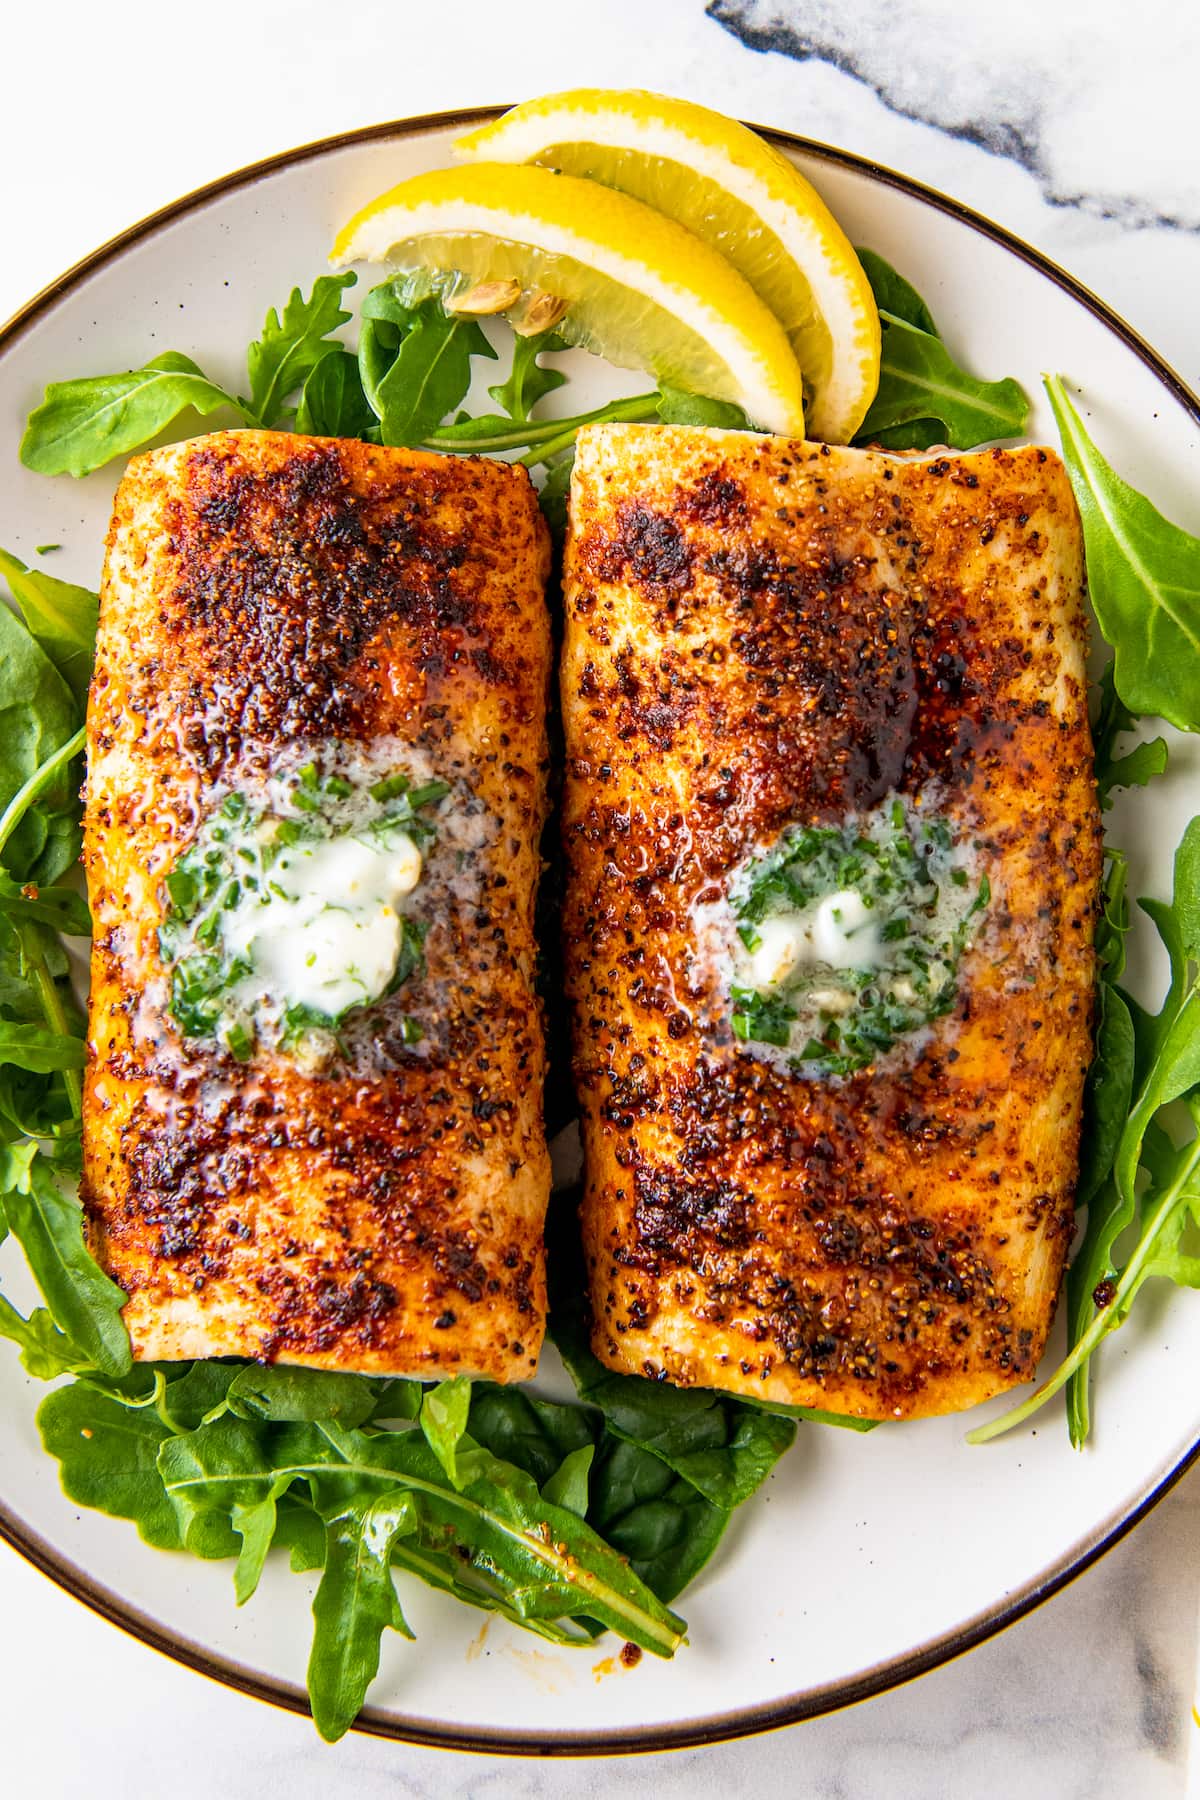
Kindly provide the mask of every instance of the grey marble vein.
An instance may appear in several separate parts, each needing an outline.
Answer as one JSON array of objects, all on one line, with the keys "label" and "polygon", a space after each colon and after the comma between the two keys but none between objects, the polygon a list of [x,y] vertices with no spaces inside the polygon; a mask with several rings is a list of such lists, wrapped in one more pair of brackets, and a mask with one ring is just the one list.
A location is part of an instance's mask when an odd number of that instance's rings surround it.
[{"label": "grey marble vein", "polygon": [[[1194,97],[1186,76],[1200,47],[1200,11],[1152,0],[1138,7],[1138,27],[1115,56],[1111,32],[1098,30],[1095,9],[1079,0],[1012,0],[1002,8],[965,10],[953,0],[709,0],[705,13],[751,49],[822,62],[869,88],[890,111],[1009,160],[1033,176],[1051,206],[1075,208],[1132,227],[1153,226],[1200,233],[1200,180],[1193,135],[1180,123],[1193,115]],[[1153,72],[1139,80],[1146,39],[1158,46]],[[1080,138],[1086,134],[1091,152],[1087,167],[1081,166]],[[1192,136],[1193,155],[1179,157],[1180,139]],[[1110,143],[1109,155],[1095,156],[1105,132]]]}]

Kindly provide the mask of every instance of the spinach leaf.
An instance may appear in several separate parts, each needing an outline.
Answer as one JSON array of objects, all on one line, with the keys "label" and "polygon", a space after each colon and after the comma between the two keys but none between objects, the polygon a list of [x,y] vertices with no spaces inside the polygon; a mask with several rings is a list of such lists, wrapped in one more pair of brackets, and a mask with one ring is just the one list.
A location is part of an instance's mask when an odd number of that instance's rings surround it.
[{"label": "spinach leaf", "polygon": [[287,399],[305,384],[308,377],[329,352],[329,336],[352,317],[341,305],[343,291],[357,280],[352,272],[317,277],[307,301],[295,286],[280,315],[274,308],[267,312],[261,337],[250,345],[246,354],[251,393],[249,407],[256,423],[269,428],[285,419]]},{"label": "spinach leaf", "polygon": [[[0,603],[0,862],[19,882],[52,882],[78,855],[78,779],[70,774],[79,724],[77,704],[65,681],[25,625],[7,605]],[[53,828],[59,819],[67,827],[65,835]],[[39,782],[39,772],[49,768],[49,778]]]},{"label": "spinach leaf", "polygon": [[236,1372],[225,1394],[227,1409],[239,1417],[277,1422],[301,1422],[329,1419],[352,1429],[372,1418],[378,1402],[377,1383],[366,1377],[334,1371],[325,1371],[279,1364],[271,1365],[248,1364]]},{"label": "spinach leaf", "polygon": [[1027,425],[1030,401],[1016,380],[982,381],[956,363],[940,337],[930,311],[915,289],[875,252],[858,251],[879,309],[883,338],[879,389],[854,442],[863,445],[876,443],[887,449],[927,449],[940,442],[963,449],[996,439],[1022,435]]},{"label": "spinach leaf", "polygon": [[10,553],[0,548],[0,568],[30,632],[69,687],[81,712],[85,705],[94,656],[99,596],[90,590],[30,569]]},{"label": "spinach leaf", "polygon": [[577,1230],[568,1207],[560,1207],[549,1228],[551,1282],[550,1332],[581,1399],[601,1412],[607,1434],[635,1445],[657,1457],[712,1504],[727,1514],[753,1493],[795,1437],[795,1423],[711,1390],[682,1388],[608,1371],[591,1350],[584,1274]]},{"label": "spinach leaf", "polygon": [[594,1416],[580,1407],[550,1403],[514,1387],[503,1387],[477,1381],[473,1386],[467,1429],[471,1437],[501,1459],[518,1465],[542,1487],[552,1478],[566,1457],[596,1442],[596,1434],[591,1422]]},{"label": "spinach leaf", "polygon": [[650,1451],[713,1504],[728,1513],[750,1497],[795,1438],[795,1425],[791,1420],[739,1404],[737,1400],[706,1389],[685,1389],[610,1372],[593,1356],[582,1334],[557,1319],[554,1338],[582,1400],[599,1408],[612,1435]]},{"label": "spinach leaf", "polygon": [[1195,676],[1200,652],[1200,541],[1163,517],[1151,503],[1115,473],[1088,436],[1059,376],[1047,376],[1044,383],[1061,432],[1064,457],[1083,523],[1090,597],[1101,632],[1114,651],[1114,687],[1119,698],[1135,713],[1159,715],[1185,731],[1200,731],[1200,683]]},{"label": "spinach leaf", "polygon": [[20,447],[20,460],[33,471],[48,475],[66,473],[79,477],[91,473],[109,461],[143,447],[188,408],[206,416],[228,406],[250,424],[258,422],[246,406],[206,378],[194,361],[179,352],[167,351],[134,371],[49,384],[42,404],[30,415]]},{"label": "spinach leaf", "polygon": [[44,1448],[59,1461],[62,1485],[68,1496],[79,1504],[112,1516],[133,1521],[143,1541],[157,1548],[175,1550],[184,1548],[175,1512],[158,1472],[157,1454],[171,1433],[154,1411],[131,1408],[81,1382],[53,1390],[38,1408],[37,1421]]},{"label": "spinach leaf", "polygon": [[357,357],[336,347],[327,351],[309,373],[300,395],[295,421],[297,430],[311,435],[347,438],[366,438],[375,426],[375,417],[363,391]]},{"label": "spinach leaf", "polygon": [[127,1297],[104,1274],[86,1250],[82,1233],[82,1212],[78,1199],[63,1193],[51,1161],[32,1143],[0,1150],[0,1195],[11,1234],[19,1241],[40,1290],[58,1324],[97,1369],[116,1376],[128,1370],[131,1360],[128,1336],[120,1313]]},{"label": "spinach leaf", "polygon": [[587,1518],[589,1495],[589,1476],[595,1453],[595,1445],[588,1443],[568,1453],[554,1473],[542,1487],[543,1497],[551,1503],[565,1508],[581,1518]]},{"label": "spinach leaf", "polygon": [[855,252],[869,281],[878,309],[931,336],[941,337],[930,308],[915,288],[878,253],[865,247],[856,247]]},{"label": "spinach leaf", "polygon": [[629,1559],[634,1570],[661,1599],[669,1603],[696,1577],[713,1553],[729,1521],[729,1511],[713,1503],[653,1453],[632,1442],[607,1435],[590,1479],[589,1517],[597,1530]]}]

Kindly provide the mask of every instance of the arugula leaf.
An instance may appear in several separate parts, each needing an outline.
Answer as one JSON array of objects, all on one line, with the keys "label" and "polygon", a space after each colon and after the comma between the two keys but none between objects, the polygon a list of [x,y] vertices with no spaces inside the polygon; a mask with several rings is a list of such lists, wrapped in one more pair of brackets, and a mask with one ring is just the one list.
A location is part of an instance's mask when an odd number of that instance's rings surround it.
[{"label": "arugula leaf", "polygon": [[1119,787],[1145,786],[1154,778],[1164,773],[1168,763],[1168,747],[1163,737],[1139,743],[1122,755],[1116,754],[1117,739],[1137,729],[1138,720],[1116,693],[1113,675],[1113,664],[1109,663],[1103,671],[1100,682],[1100,706],[1093,732],[1096,780],[1102,810],[1111,808],[1113,791]]},{"label": "arugula leaf", "polygon": [[881,1421],[832,1412],[824,1409],[755,1400],[742,1396],[739,1403],[786,1418],[804,1422],[820,1424],[865,1435],[879,1428]]},{"label": "arugula leaf", "polygon": [[326,1548],[326,1532],[324,1523],[310,1504],[297,1498],[293,1492],[285,1492],[276,1508],[277,1519],[274,1544],[288,1550],[291,1570],[297,1574],[323,1568]]},{"label": "arugula leaf", "polygon": [[574,451],[572,450],[550,466],[545,475],[539,493],[539,503],[548,526],[556,539],[564,535],[567,527],[569,495],[574,463]]},{"label": "arugula leaf", "polygon": [[1134,713],[1160,715],[1184,731],[1200,731],[1200,684],[1195,677],[1200,652],[1200,541],[1169,521],[1112,469],[1088,436],[1059,376],[1046,376],[1043,381],[1059,426],[1065,461],[1083,523],[1090,597],[1101,632],[1114,651],[1114,684],[1117,695]]},{"label": "arugula leaf", "polygon": [[353,272],[318,276],[306,301],[299,287],[294,288],[280,315],[273,307],[267,312],[261,337],[250,345],[246,354],[250,389],[250,407],[257,423],[269,428],[284,419],[287,399],[298,389],[329,352],[328,337],[352,317],[341,305],[343,291],[357,282]]},{"label": "arugula leaf", "polygon": [[938,442],[965,449],[984,442],[1023,434],[1027,427],[1029,399],[1014,378],[984,382],[958,366],[942,341],[929,309],[914,288],[874,251],[858,251],[879,309],[883,338],[879,388],[854,443],[877,443],[888,449],[928,449]]},{"label": "arugula leaf", "polygon": [[415,1548],[438,1555],[454,1552],[499,1591],[520,1619],[549,1620],[580,1615],[593,1616],[658,1654],[670,1654],[681,1638],[682,1626],[651,1594],[611,1548],[572,1513],[545,1500],[530,1476],[464,1440],[456,1449],[458,1489],[449,1483],[442,1465],[420,1431],[368,1433],[345,1430],[331,1423],[277,1426],[224,1417],[186,1436],[164,1440],[159,1460],[163,1483],[190,1535],[195,1520],[208,1518],[235,1504],[252,1507],[282,1478],[308,1483],[314,1505],[328,1521],[372,1498],[402,1487],[412,1492],[419,1526]]},{"label": "arugula leaf", "polygon": [[425,441],[463,400],[471,381],[471,358],[478,355],[494,360],[496,354],[476,320],[460,315],[447,315],[435,296],[408,307],[400,301],[390,283],[371,291],[363,305],[359,352],[359,367],[364,394],[379,420],[382,442],[392,445],[416,445]]},{"label": "arugula leaf", "polygon": [[0,549],[0,569],[17,603],[29,631],[67,683],[80,709],[85,705],[94,657],[99,597],[90,590],[31,569],[6,550]]},{"label": "arugula leaf", "polygon": [[0,1191],[10,1231],[20,1243],[37,1284],[57,1323],[100,1371],[119,1376],[132,1364],[128,1337],[120,1312],[127,1297],[107,1278],[88,1253],[82,1236],[82,1211],[77,1198],[63,1194],[50,1161],[32,1143],[0,1150]]},{"label": "arugula leaf", "polygon": [[357,357],[339,347],[327,351],[309,373],[300,395],[295,422],[297,431],[312,435],[348,438],[365,437],[374,429],[375,417],[363,391]]},{"label": "arugula leaf", "polygon": [[20,1350],[20,1360],[27,1373],[36,1379],[49,1380],[65,1373],[74,1373],[88,1366],[87,1358],[55,1325],[50,1313],[44,1308],[36,1308],[26,1320],[0,1292],[0,1335],[17,1344]]},{"label": "arugula leaf", "polygon": [[[1135,1040],[1129,1005],[1119,985],[1125,964],[1125,938],[1131,924],[1126,896],[1127,864],[1123,854],[1112,849],[1107,855],[1101,893],[1101,911],[1095,938],[1099,979],[1097,991],[1096,1050],[1086,1083],[1077,1206],[1088,1205],[1108,1178],[1130,1108],[1135,1072]],[[1097,1273],[1091,1286],[1102,1277]]]},{"label": "arugula leaf", "polygon": [[743,410],[734,404],[693,394],[664,385],[660,390],[656,409],[660,420],[667,424],[749,430],[749,422]]},{"label": "arugula leaf", "polygon": [[460,1487],[457,1452],[466,1430],[471,1400],[471,1380],[459,1377],[439,1384],[425,1394],[419,1416],[421,1430],[453,1486]]},{"label": "arugula leaf", "polygon": [[19,927],[24,923],[33,922],[69,936],[89,937],[91,930],[91,918],[86,901],[75,889],[52,885],[43,887],[31,886],[27,893],[0,869],[0,915],[12,920]]},{"label": "arugula leaf", "polygon": [[142,448],[189,407],[205,417],[224,407],[233,408],[248,425],[259,422],[246,406],[207,378],[191,358],[168,350],[136,370],[49,384],[42,404],[30,414],[20,448],[20,459],[27,468],[46,475],[67,473],[77,477],[87,475],[114,458]]},{"label": "arugula leaf", "polygon": [[393,1493],[347,1509],[328,1521],[324,1572],[313,1603],[315,1629],[308,1671],[308,1688],[315,1726],[326,1741],[335,1741],[347,1731],[362,1708],[368,1688],[378,1672],[382,1631],[389,1628],[412,1640],[413,1635],[402,1613],[391,1570],[391,1551],[396,1539],[415,1532],[418,1520],[413,1495],[398,1487]]},{"label": "arugula leaf", "polygon": [[40,1073],[83,1068],[85,1061],[83,1040],[64,1036],[43,1026],[0,1020],[0,1065],[10,1063],[36,1073]]},{"label": "arugula leaf", "polygon": [[989,441],[1022,435],[1026,430],[1030,400],[1014,378],[985,382],[958,366],[940,339],[880,310],[883,339],[879,389],[854,443],[869,444],[882,433],[913,424],[925,428],[932,419],[942,425],[941,440],[962,450]]},{"label": "arugula leaf", "polygon": [[568,378],[562,370],[543,367],[538,360],[541,354],[565,350],[568,346],[558,333],[551,331],[527,336],[513,335],[513,353],[510,374],[504,383],[489,387],[488,393],[510,419],[523,422],[530,420],[534,408],[541,399],[564,384]]},{"label": "arugula leaf", "polygon": [[590,1443],[570,1452],[542,1488],[543,1497],[551,1503],[565,1508],[581,1518],[587,1518],[589,1475],[595,1454],[595,1445]]},{"label": "arugula leaf", "polygon": [[239,1607],[247,1602],[257,1590],[268,1552],[276,1539],[279,1521],[278,1504],[290,1485],[288,1476],[280,1476],[262,1496],[247,1504],[234,1501],[230,1514],[230,1524],[241,1540],[234,1576],[235,1601]]}]

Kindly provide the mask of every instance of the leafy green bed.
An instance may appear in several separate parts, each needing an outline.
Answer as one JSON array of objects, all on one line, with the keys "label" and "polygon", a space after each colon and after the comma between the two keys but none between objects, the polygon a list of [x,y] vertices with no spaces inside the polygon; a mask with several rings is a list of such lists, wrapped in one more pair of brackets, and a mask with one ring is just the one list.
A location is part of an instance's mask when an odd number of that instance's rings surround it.
[{"label": "leafy green bed", "polygon": [[[26,1319],[0,1294],[0,1328],[37,1379],[71,1378],[43,1400],[38,1425],[73,1500],[134,1522],[148,1544],[233,1561],[237,1602],[252,1596],[271,1547],[286,1549],[296,1570],[319,1570],[308,1686],[319,1730],[333,1739],[353,1722],[378,1668],[382,1631],[408,1632],[393,1579],[396,1569],[561,1644],[586,1643],[606,1627],[653,1654],[672,1655],[686,1628],[669,1605],[709,1559],[735,1508],[756,1490],[795,1435],[793,1417],[715,1394],[609,1374],[589,1353],[571,1203],[556,1200],[551,1242],[552,1332],[577,1388],[577,1404],[464,1380],[434,1386],[227,1361],[134,1366],[120,1312],[124,1297],[88,1255],[77,1197],[83,1018],[71,981],[66,941],[88,935],[88,910],[70,876],[78,855],[83,709],[95,642],[96,595],[0,553],[15,607],[0,605],[0,1235],[17,1239],[46,1304]],[[386,282],[364,298],[357,354],[338,341],[348,276],[324,277],[269,315],[247,358],[248,399],[229,394],[174,351],[136,371],[52,385],[27,425],[21,457],[39,472],[82,475],[140,447],[185,413],[232,412],[245,423],[466,452],[513,453],[546,471],[542,504],[561,523],[576,431],[591,419],[652,419],[743,426],[735,408],[663,388],[568,418],[534,419],[536,406],[566,378],[539,359],[561,347],[553,335],[514,340],[508,378],[489,389],[496,413],[463,414],[474,359],[496,354],[476,323],[446,314],[437,296]],[[1125,857],[1107,851],[1096,1059],[1089,1077],[1082,1186],[1089,1226],[1067,1282],[1071,1354],[1048,1383],[1014,1412],[971,1435],[978,1440],[1014,1424],[1066,1383],[1072,1440],[1087,1436],[1089,1359],[1151,1275],[1200,1286],[1200,1263],[1185,1241],[1200,1204],[1200,823],[1194,819],[1177,852],[1172,903],[1144,902],[1171,955],[1171,986],[1157,1015],[1145,1012],[1120,986],[1128,921]],[[1117,753],[1138,713],[1158,713],[1186,731],[1200,728],[1200,543],[1168,523],[1099,457],[1057,377],[1047,380],[1085,528],[1093,604],[1116,659],[1105,677],[1096,734],[1101,795],[1163,773],[1167,749],[1161,738]],[[956,365],[919,295],[880,258],[863,252],[885,326],[883,381],[860,440],[899,448],[973,444],[1023,431],[1029,404],[1015,381],[981,382]],[[794,1417],[864,1428],[844,1419],[793,1408]]]}]

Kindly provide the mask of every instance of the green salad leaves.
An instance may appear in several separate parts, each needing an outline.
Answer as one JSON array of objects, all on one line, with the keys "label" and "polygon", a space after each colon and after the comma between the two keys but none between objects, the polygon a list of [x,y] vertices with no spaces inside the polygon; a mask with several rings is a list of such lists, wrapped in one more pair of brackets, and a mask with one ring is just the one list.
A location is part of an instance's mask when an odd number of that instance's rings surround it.
[{"label": "green salad leaves", "polygon": [[85,1247],[81,1206],[74,1194],[79,1164],[83,1023],[70,983],[65,938],[85,938],[91,929],[86,905],[76,888],[58,883],[78,857],[83,701],[94,648],[96,595],[28,568],[17,558],[0,550],[0,565],[21,612],[0,603],[0,1237],[10,1234],[19,1243],[48,1307],[25,1320],[7,1300],[0,1302],[0,1335],[17,1342],[29,1373],[46,1377],[89,1364],[113,1376],[130,1368],[130,1351],[120,1311],[125,1297],[96,1265]]},{"label": "green salad leaves", "polygon": [[1113,686],[1131,713],[1161,716],[1185,732],[1200,729],[1200,541],[1163,517],[1146,497],[1138,493],[1112,469],[1089,438],[1059,376],[1046,376],[1045,385],[1061,432],[1064,456],[1083,522],[1090,595],[1100,629],[1115,651]]},{"label": "green salad leaves", "polygon": [[[88,935],[87,907],[69,875],[78,855],[83,706],[94,648],[97,596],[0,553],[15,606],[0,605],[0,1235],[18,1242],[45,1301],[26,1318],[0,1294],[0,1328],[32,1377],[60,1381],[39,1408],[40,1433],[72,1500],[133,1523],[147,1544],[231,1563],[236,1603],[250,1602],[273,1550],[318,1578],[307,1684],[322,1735],[336,1739],[357,1717],[379,1668],[384,1632],[410,1637],[395,1577],[414,1578],[556,1643],[586,1645],[607,1628],[655,1655],[671,1656],[687,1629],[671,1604],[709,1559],[736,1509],[759,1489],[805,1418],[869,1431],[871,1423],[613,1375],[591,1353],[577,1233],[569,1200],[559,1198],[551,1226],[551,1330],[578,1394],[570,1405],[482,1381],[416,1382],[229,1361],[134,1366],[121,1314],[124,1297],[89,1255],[78,1198],[83,1022],[70,979],[69,944]],[[576,433],[584,423],[625,419],[745,428],[737,408],[664,387],[556,419],[538,411],[565,383],[555,332],[512,340],[509,370],[486,389],[492,411],[468,410],[478,370],[498,354],[479,322],[447,310],[438,291],[396,278],[364,296],[355,349],[342,342],[350,275],[323,276],[269,313],[246,358],[246,397],[209,378],[187,355],[169,351],[134,371],[51,384],[29,420],[20,455],[30,469],[81,476],[150,442],[186,415],[460,453],[514,454],[543,472],[543,507],[562,522]],[[1088,1230],[1068,1276],[1069,1357],[1036,1395],[971,1438],[994,1437],[1065,1387],[1073,1441],[1089,1432],[1089,1360],[1152,1276],[1200,1287],[1200,1260],[1188,1240],[1200,1217],[1200,818],[1179,845],[1171,902],[1143,901],[1171,960],[1170,987],[1157,1013],[1146,1012],[1122,987],[1129,914],[1125,857],[1109,848],[1098,942],[1101,981],[1080,1183]],[[1200,547],[1118,478],[1089,440],[1059,378],[1047,380],[1084,523],[1096,615],[1116,657],[1102,684],[1096,735],[1100,797],[1161,775],[1168,759],[1163,739],[1125,743],[1144,711],[1199,729]],[[880,256],[861,252],[884,322],[883,379],[858,441],[897,449],[971,445],[1023,432],[1029,401],[1014,380],[981,381],[954,362],[923,299]]]},{"label": "green salad leaves", "polygon": [[19,450],[26,467],[43,474],[87,475],[118,456],[125,456],[148,445],[188,410],[205,418],[226,409],[243,425],[269,427],[291,421],[286,402],[303,386],[323,358],[339,349],[330,336],[351,317],[340,305],[341,293],[357,279],[348,274],[318,277],[306,301],[297,287],[280,314],[273,308],[267,313],[261,337],[248,347],[247,359],[250,399],[239,398],[208,378],[191,358],[177,351],[165,351],[137,370],[49,384],[43,403],[30,415]]},{"label": "green salad leaves", "polygon": [[517,455],[527,467],[544,469],[543,504],[552,526],[563,525],[575,438],[584,424],[612,421],[654,421],[746,427],[746,418],[736,406],[664,387],[569,416],[534,418],[535,408],[568,379],[562,370],[543,364],[542,357],[567,348],[553,329],[527,338],[511,334],[512,356],[508,376],[487,389],[497,412],[464,411],[477,361],[496,361],[499,356],[478,320],[447,310],[428,276],[392,278],[369,291],[362,300],[357,353],[347,350],[337,335],[352,316],[342,305],[344,290],[357,279],[350,273],[317,278],[307,299],[297,287],[281,310],[268,311],[261,335],[247,350],[248,399],[211,380],[187,355],[169,350],[138,370],[49,384],[43,403],[30,415],[19,453],[26,466],[43,474],[87,475],[114,458],[145,447],[188,412],[206,418],[223,410],[244,426],[285,429],[463,454]]},{"label": "green salad leaves", "polygon": [[[44,1446],[60,1462],[64,1489],[76,1502],[132,1522],[150,1545],[232,1562],[236,1603],[252,1599],[271,1548],[286,1550],[295,1571],[320,1570],[308,1680],[314,1717],[324,1737],[337,1738],[352,1724],[379,1669],[381,1637],[388,1629],[410,1637],[393,1577],[397,1570],[562,1645],[587,1645],[605,1628],[660,1657],[673,1655],[687,1628],[668,1605],[710,1557],[735,1508],[755,1492],[794,1437],[795,1423],[721,1395],[684,1391],[607,1374],[588,1349],[568,1201],[555,1227],[565,1243],[556,1259],[552,1327],[577,1386],[581,1403],[563,1405],[511,1388],[460,1379],[436,1385],[231,1361],[129,1367],[128,1358],[91,1362],[95,1331],[81,1351],[41,1313],[21,1325],[24,1362],[32,1374],[77,1378],[47,1395],[37,1415]],[[95,1264],[53,1287],[55,1315],[95,1308]]]},{"label": "green salad leaves", "polygon": [[882,329],[882,352],[879,388],[854,442],[894,449],[925,449],[940,443],[963,449],[993,440],[1022,435],[1027,427],[1029,399],[1014,378],[984,382],[957,365],[942,339],[928,307],[916,290],[873,250],[859,248],[857,252],[876,298]]}]

